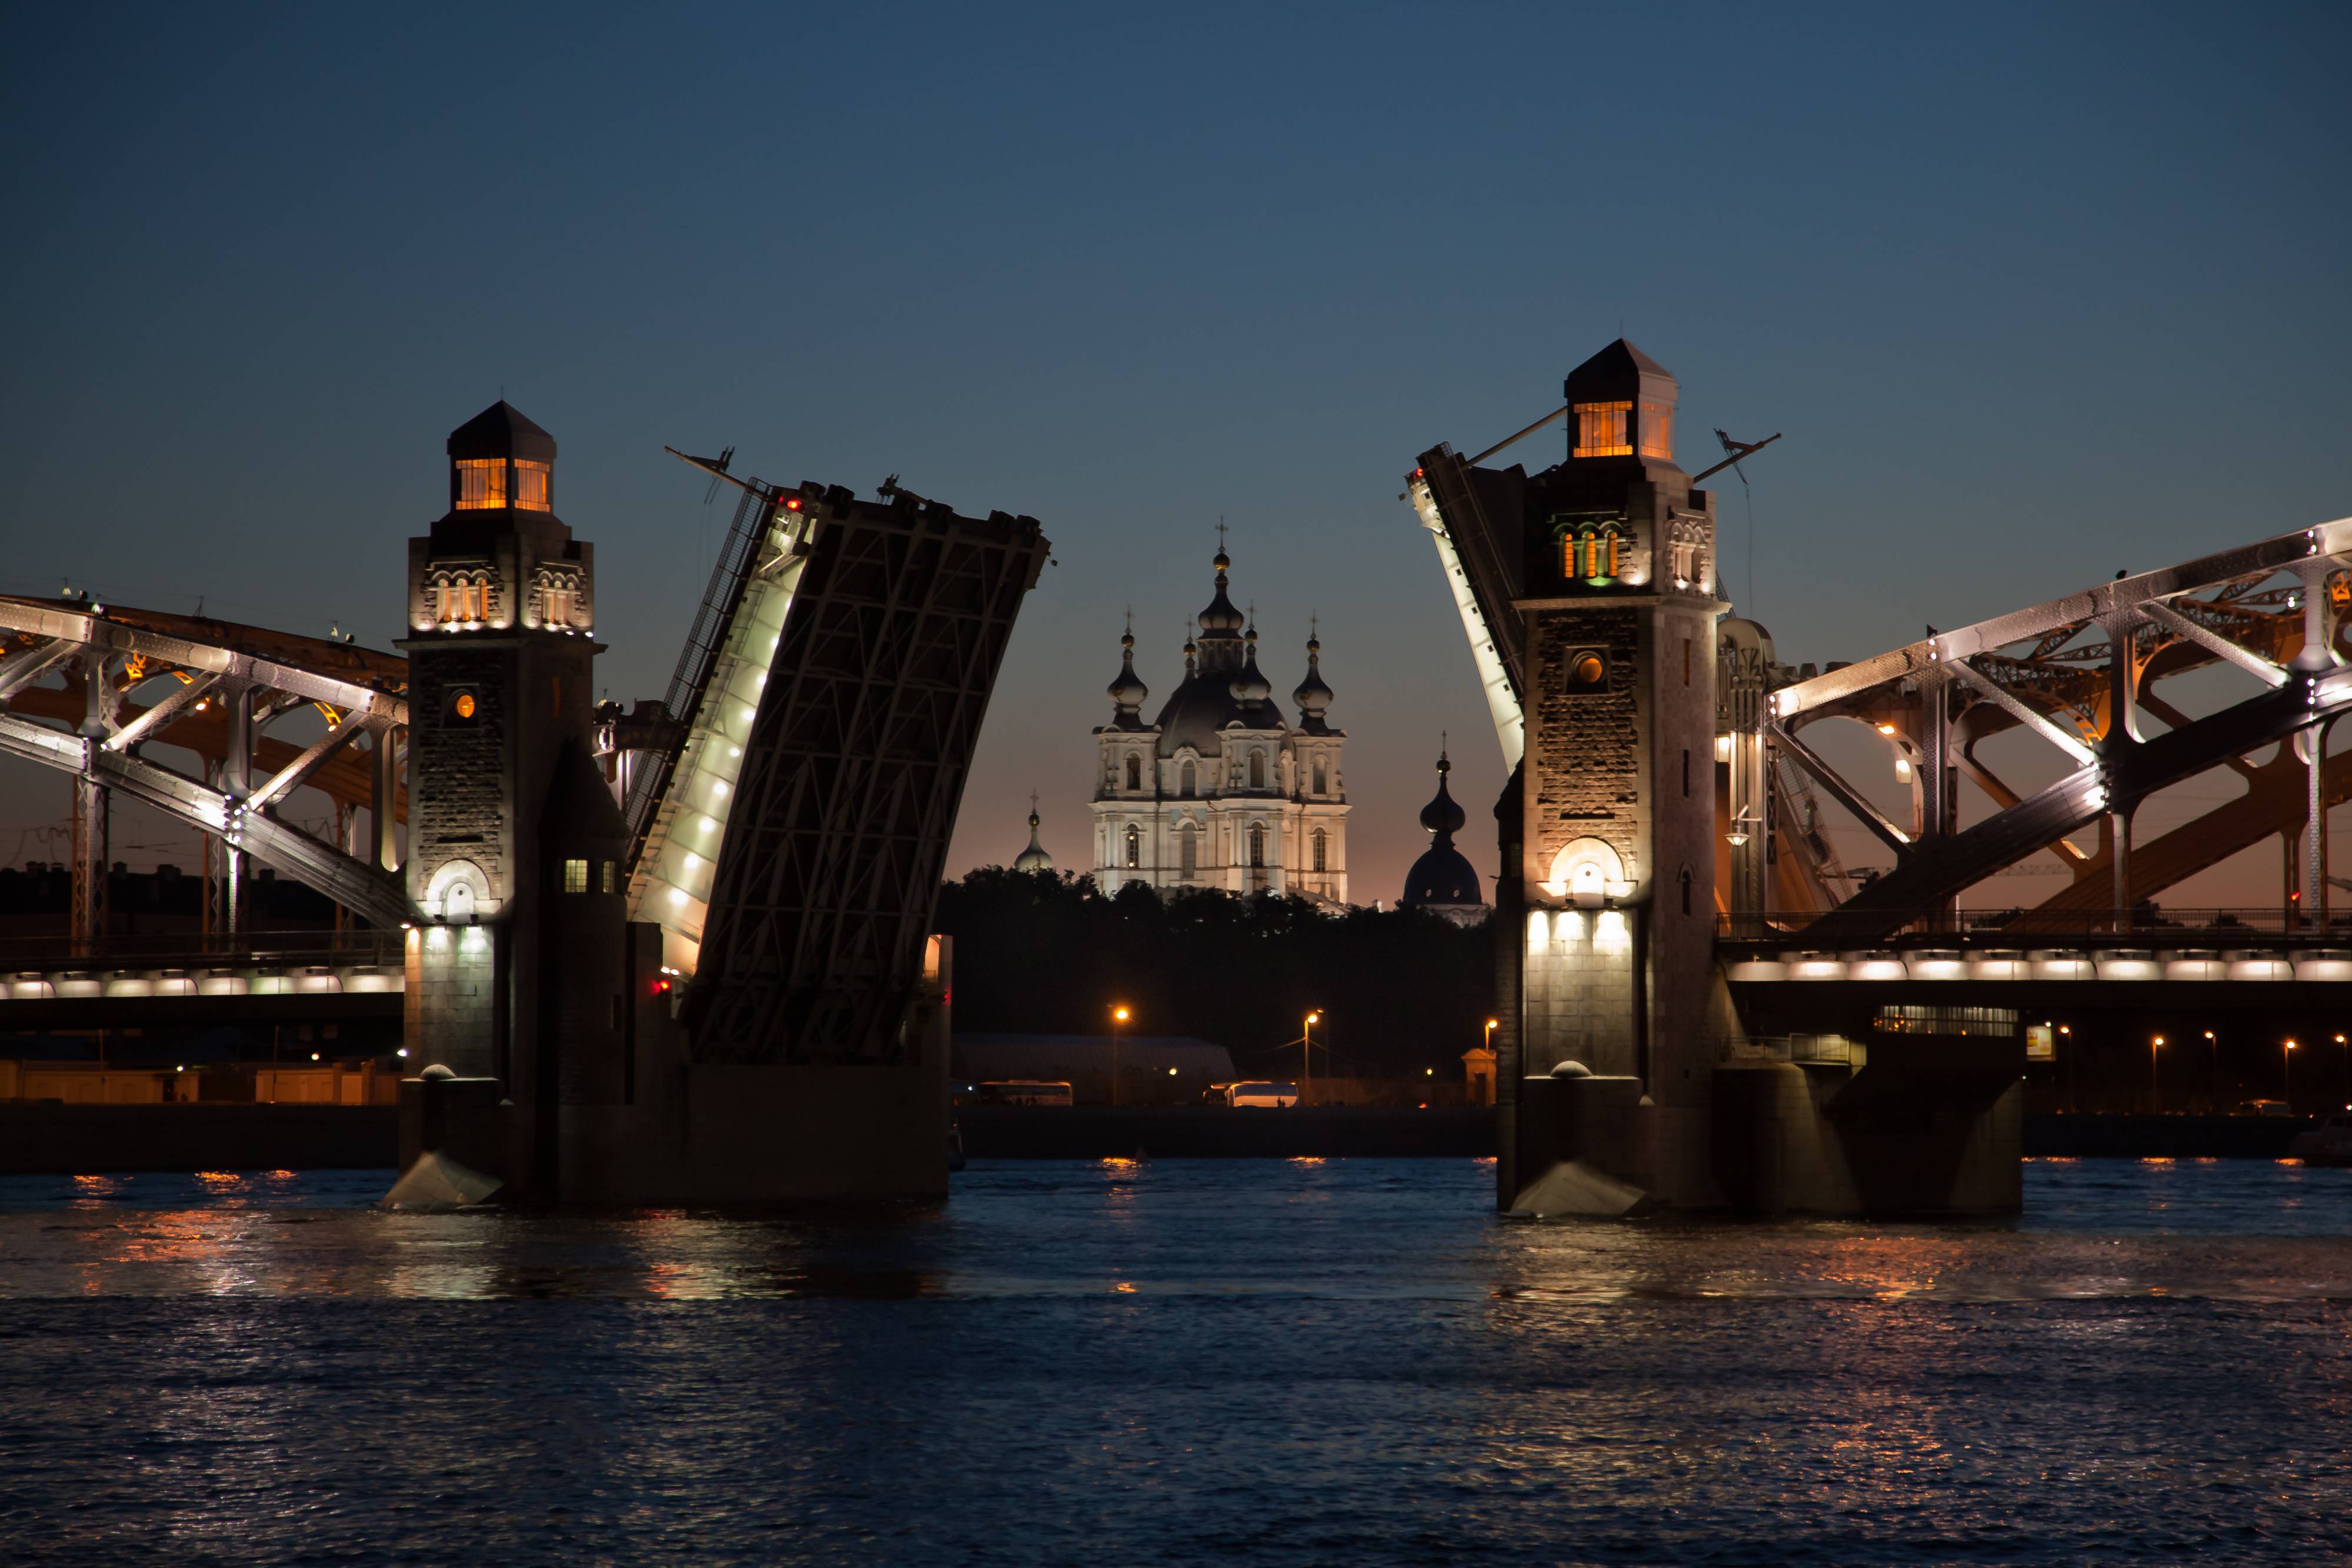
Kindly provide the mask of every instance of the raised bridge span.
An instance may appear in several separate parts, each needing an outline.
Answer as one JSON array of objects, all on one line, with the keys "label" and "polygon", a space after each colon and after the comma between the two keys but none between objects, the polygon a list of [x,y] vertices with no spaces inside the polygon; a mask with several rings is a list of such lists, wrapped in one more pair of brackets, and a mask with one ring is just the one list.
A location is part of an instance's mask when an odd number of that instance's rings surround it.
[{"label": "raised bridge span", "polygon": [[[1000,511],[971,517],[889,483],[870,501],[840,486],[738,478],[726,460],[687,459],[740,500],[666,697],[631,710],[591,704],[597,627],[594,553],[555,513],[555,439],[502,401],[449,435],[448,511],[409,542],[404,638],[394,652],[68,595],[0,599],[0,750],[60,775],[74,797],[72,915],[62,938],[0,953],[0,1028],[77,1027],[381,1013],[396,1004],[413,1068],[403,1147],[422,1202],[504,1189],[517,1196],[628,1202],[937,1194],[945,1184],[948,953],[929,925],[971,753],[1015,616],[1049,550],[1037,521]],[[123,934],[107,907],[110,813],[131,800],[202,837],[202,909],[191,930]],[[335,910],[333,931],[275,931],[257,921],[248,891],[262,870],[321,894]]]}]

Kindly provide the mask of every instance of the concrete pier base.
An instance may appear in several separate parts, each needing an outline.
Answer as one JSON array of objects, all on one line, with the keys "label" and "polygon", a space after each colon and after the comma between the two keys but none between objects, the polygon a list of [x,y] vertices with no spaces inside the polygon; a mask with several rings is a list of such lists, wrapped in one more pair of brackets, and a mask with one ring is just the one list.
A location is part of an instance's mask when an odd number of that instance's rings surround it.
[{"label": "concrete pier base", "polygon": [[1800,1066],[1767,1060],[1728,1062],[1714,1068],[1711,1105],[1698,1113],[1651,1105],[1635,1077],[1527,1078],[1519,1084],[1519,1161],[1526,1181],[1508,1211],[1541,1217],[1578,1215],[1612,1217],[1662,1209],[1725,1209],[1753,1215],[2001,1215],[2022,1207],[2022,1086],[2018,1071],[1990,1052],[1959,1060],[1939,1041],[1938,1048],[1910,1053],[1879,1047],[1874,1061],[1831,1066]]}]

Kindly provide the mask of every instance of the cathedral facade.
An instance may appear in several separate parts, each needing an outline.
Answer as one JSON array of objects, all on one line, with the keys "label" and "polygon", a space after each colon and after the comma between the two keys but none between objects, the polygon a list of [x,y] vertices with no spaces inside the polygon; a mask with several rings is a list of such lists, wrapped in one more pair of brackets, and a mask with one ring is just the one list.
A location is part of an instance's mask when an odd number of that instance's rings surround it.
[{"label": "cathedral facade", "polygon": [[1108,895],[1136,882],[1164,894],[1186,887],[1295,895],[1334,906],[1347,903],[1346,798],[1340,752],[1346,733],[1330,726],[1325,715],[1333,695],[1319,673],[1319,641],[1309,635],[1307,676],[1292,694],[1299,719],[1287,723],[1256,660],[1257,632],[1228,598],[1229,558],[1221,547],[1214,559],[1215,594],[1184,647],[1185,677],[1152,721],[1141,716],[1148,690],[1134,670],[1132,631],[1122,637],[1122,670],[1107,689],[1116,707],[1111,722],[1097,729],[1098,768],[1093,802],[1095,882]]}]

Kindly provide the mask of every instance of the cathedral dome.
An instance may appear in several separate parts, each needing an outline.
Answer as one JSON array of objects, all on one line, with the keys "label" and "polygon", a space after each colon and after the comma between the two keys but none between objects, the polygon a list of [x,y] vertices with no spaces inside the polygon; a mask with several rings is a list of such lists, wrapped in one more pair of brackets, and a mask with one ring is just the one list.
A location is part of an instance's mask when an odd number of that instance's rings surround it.
[{"label": "cathedral dome", "polygon": [[1464,826],[1466,815],[1452,798],[1446,784],[1451,763],[1442,750],[1437,765],[1439,779],[1437,793],[1421,813],[1421,824],[1433,835],[1430,847],[1410,868],[1399,905],[1407,908],[1460,909],[1483,906],[1482,888],[1475,869],[1453,845],[1453,834]]},{"label": "cathedral dome", "polygon": [[1015,859],[1012,868],[1018,872],[1052,874],[1055,868],[1053,861],[1040,843],[1038,833],[1041,819],[1034,805],[1028,820],[1032,831],[1029,845]]},{"label": "cathedral dome", "polygon": [[1270,684],[1259,670],[1255,661],[1256,633],[1253,627],[1244,637],[1245,650],[1244,668],[1230,684],[1231,694],[1237,702],[1251,706],[1265,701],[1271,695]]},{"label": "cathedral dome", "polygon": [[1293,693],[1293,699],[1300,712],[1302,728],[1316,730],[1322,725],[1324,713],[1335,695],[1319,673],[1319,638],[1311,634],[1307,647],[1308,668],[1307,675]]},{"label": "cathedral dome", "polygon": [[1227,594],[1230,558],[1221,546],[1213,561],[1215,572],[1214,591],[1211,604],[1197,617],[1200,630],[1205,638],[1232,637],[1242,631],[1245,621],[1243,615],[1232,603]]},{"label": "cathedral dome", "polygon": [[1128,710],[1138,709],[1149,695],[1149,689],[1136,673],[1133,665],[1134,638],[1130,630],[1122,636],[1122,668],[1106,689],[1119,709]]}]

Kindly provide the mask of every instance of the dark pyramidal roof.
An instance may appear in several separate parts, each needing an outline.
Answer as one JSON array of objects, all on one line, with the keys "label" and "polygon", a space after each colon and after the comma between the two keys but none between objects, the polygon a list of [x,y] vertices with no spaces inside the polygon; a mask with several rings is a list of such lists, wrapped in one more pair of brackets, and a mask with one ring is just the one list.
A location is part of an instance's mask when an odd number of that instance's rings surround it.
[{"label": "dark pyramidal roof", "polygon": [[449,433],[446,450],[451,459],[509,458],[552,463],[558,447],[552,436],[502,399]]}]

